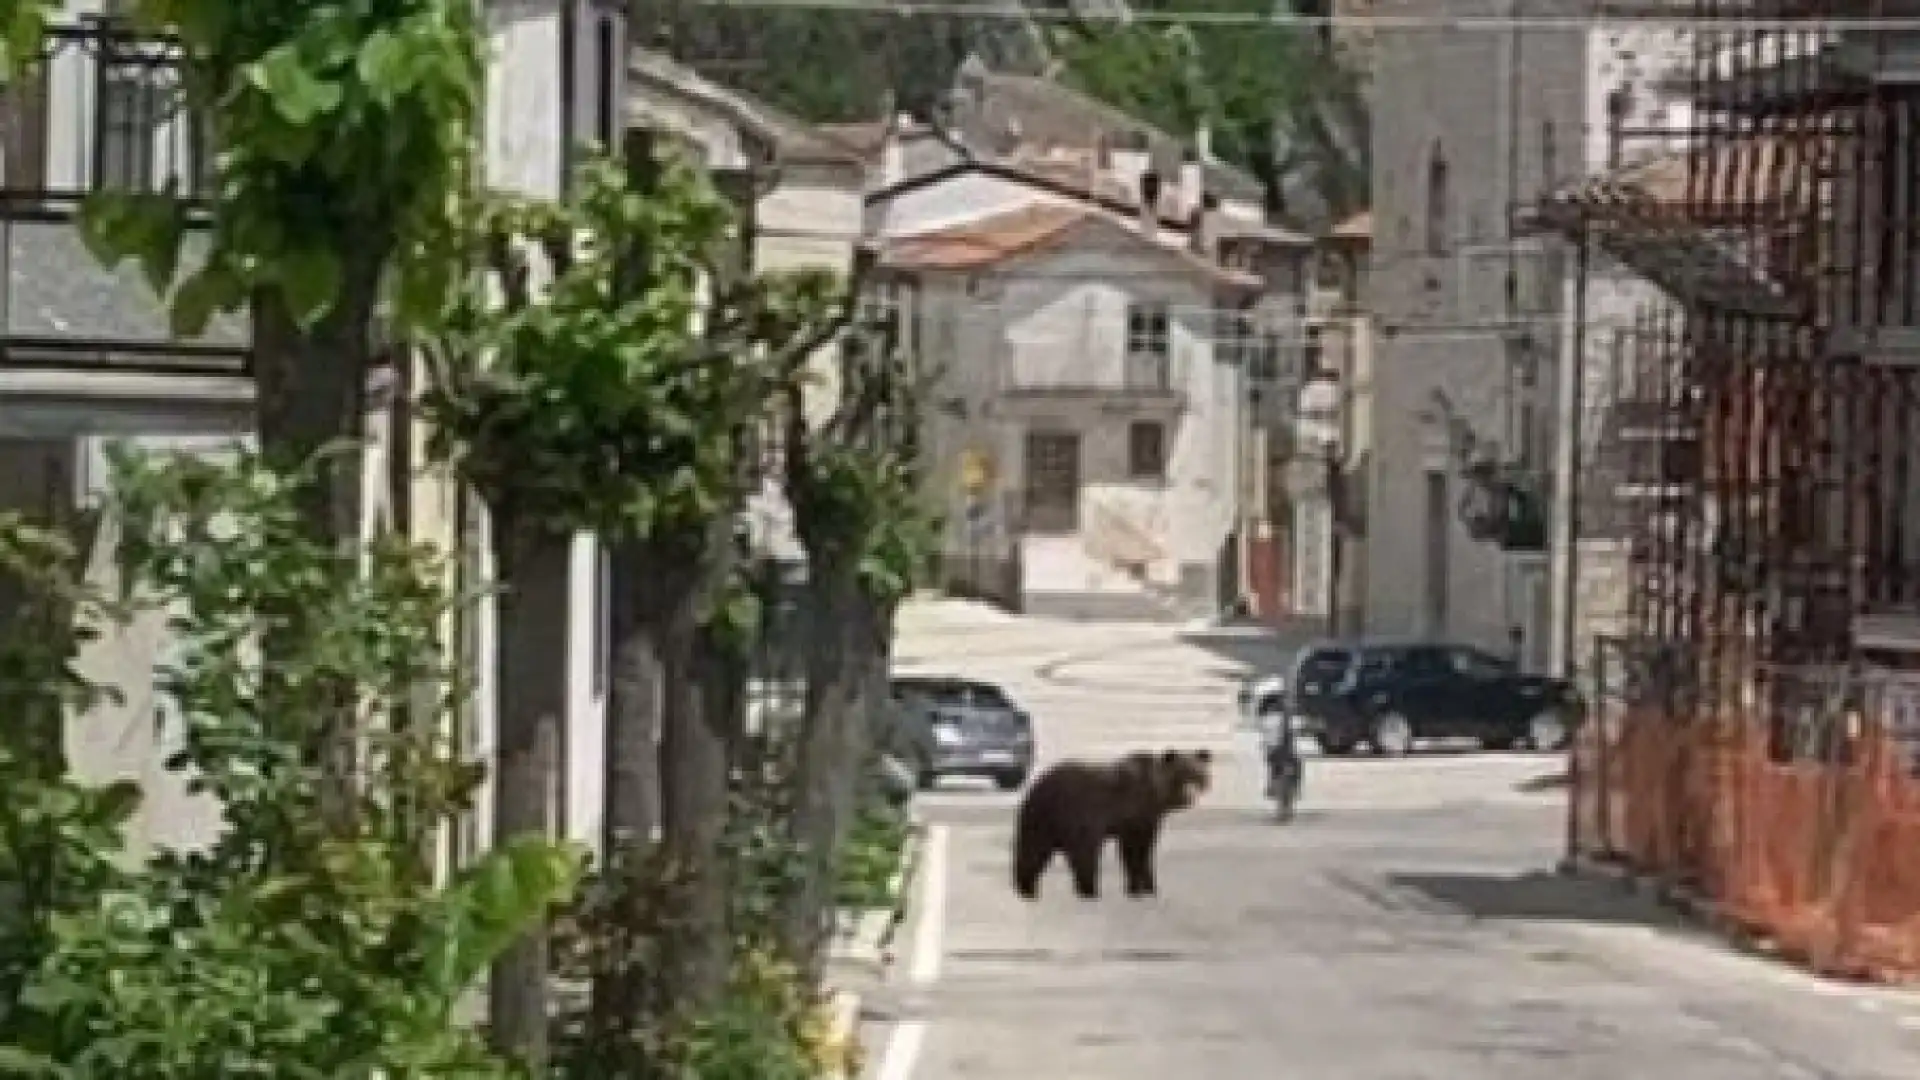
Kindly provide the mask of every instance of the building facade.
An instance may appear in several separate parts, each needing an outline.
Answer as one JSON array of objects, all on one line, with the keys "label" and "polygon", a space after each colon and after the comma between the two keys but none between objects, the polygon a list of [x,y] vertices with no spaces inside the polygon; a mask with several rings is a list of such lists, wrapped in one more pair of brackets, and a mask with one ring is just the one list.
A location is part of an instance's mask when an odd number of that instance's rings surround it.
[{"label": "building facade", "polygon": [[1163,238],[1146,218],[1128,222],[1095,207],[1039,203],[888,240],[882,266],[913,294],[921,361],[940,371],[929,423],[935,487],[949,501],[949,552],[961,559],[1006,540],[1019,544],[1028,606],[1105,595],[1114,605],[1127,595],[1190,615],[1216,612],[1234,579],[1246,426],[1244,376],[1220,338],[1220,325],[1259,293],[1261,279],[1197,255],[1177,238]]},{"label": "building facade", "polygon": [[[129,27],[112,0],[71,0],[49,32],[42,65],[0,93],[0,315],[0,456],[9,465],[5,506],[52,520],[76,520],[105,493],[108,445],[217,454],[251,443],[254,418],[247,318],[221,318],[195,340],[176,337],[162,305],[137,268],[102,268],[78,237],[80,203],[96,190],[177,191],[191,203],[209,193],[211,149],[185,102],[170,48]],[[521,0],[488,4],[489,69],[484,140],[486,182],[501,189],[546,197],[560,192],[574,143],[618,127],[618,100],[599,93],[622,38],[618,14],[583,0]],[[148,795],[130,834],[136,849],[203,843],[218,826],[217,810],[161,767],[178,737],[156,688],[154,670],[170,649],[164,614],[150,614],[88,646],[79,661],[86,674],[125,693],[70,726],[68,751],[83,775],[137,777]],[[446,472],[426,466],[425,433],[412,408],[424,374],[409,357],[373,371],[368,384],[363,519],[368,530],[394,529],[457,556],[449,573],[470,588],[491,579],[484,513]],[[553,628],[565,641],[568,763],[557,816],[571,836],[592,841],[599,831],[600,732],[593,546],[584,537],[576,548],[566,625]],[[484,600],[446,625],[480,684],[455,721],[454,738],[476,757],[491,753],[493,604]],[[104,588],[117,588],[116,540],[108,526],[86,537],[89,573]],[[485,790],[480,805],[448,847],[451,860],[486,843],[491,810]],[[200,241],[188,230],[184,262],[190,270]]]},{"label": "building facade", "polygon": [[1696,890],[1725,921],[1765,937],[1824,972],[1904,980],[1920,970],[1920,897],[1905,870],[1920,833],[1920,732],[1913,703],[1920,700],[1920,501],[1914,431],[1920,419],[1920,263],[1915,254],[1920,42],[1910,25],[1920,7],[1906,0],[1811,4],[1790,0],[1696,0],[1679,6],[1695,29],[1691,48],[1669,83],[1685,97],[1668,134],[1679,146],[1609,173],[1553,201],[1549,220],[1659,288],[1665,312],[1650,313],[1620,396],[1639,415],[1626,447],[1647,491],[1628,538],[1626,624],[1577,754],[1569,836],[1574,854]]},{"label": "building facade", "polygon": [[[1460,30],[1438,20],[1416,28],[1376,32],[1372,41],[1373,164],[1372,239],[1365,300],[1375,326],[1371,432],[1373,463],[1366,493],[1365,594],[1358,607],[1367,633],[1432,635],[1514,652],[1529,665],[1544,666],[1550,609],[1544,535],[1505,535],[1495,507],[1523,504],[1534,516],[1549,499],[1553,391],[1564,301],[1565,246],[1525,235],[1519,213],[1579,158],[1586,87],[1566,74],[1585,66],[1584,32],[1513,25]],[[1579,14],[1575,0],[1455,0],[1442,4],[1379,0],[1375,15],[1405,17]]]}]

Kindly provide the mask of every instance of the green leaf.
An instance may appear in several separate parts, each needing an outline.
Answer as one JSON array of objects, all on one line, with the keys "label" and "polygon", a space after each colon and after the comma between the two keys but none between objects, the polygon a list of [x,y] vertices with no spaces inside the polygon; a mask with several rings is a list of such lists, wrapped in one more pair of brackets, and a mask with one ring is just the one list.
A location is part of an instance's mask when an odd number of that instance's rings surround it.
[{"label": "green leaf", "polygon": [[342,90],[338,84],[319,78],[307,66],[294,44],[286,43],[274,48],[258,61],[248,66],[246,73],[247,81],[267,96],[280,117],[292,125],[305,127],[322,114],[334,111],[342,101]]},{"label": "green leaf", "polygon": [[0,1045],[0,1076],[24,1078],[57,1078],[69,1076],[69,1071],[50,1059],[16,1046]]},{"label": "green leaf", "polygon": [[514,940],[544,917],[550,908],[570,897],[584,870],[584,853],[578,848],[524,835],[494,848],[466,871],[440,897],[445,914],[436,922],[440,933],[438,987],[452,993],[468,986],[497,959]]},{"label": "green leaf", "polygon": [[165,269],[175,262],[184,231],[184,224],[175,201],[159,193],[119,191],[100,191],[89,195],[82,207],[80,222],[81,238],[89,250],[105,267],[112,268],[130,257],[140,259],[152,279],[155,269]]},{"label": "green leaf", "polygon": [[371,96],[383,106],[390,105],[417,85],[419,77],[417,58],[411,54],[406,41],[383,29],[371,33],[360,49],[357,62],[358,74],[365,83]]},{"label": "green leaf", "polygon": [[236,278],[217,264],[209,263],[179,285],[172,295],[169,311],[171,332],[180,339],[196,339],[206,334],[214,315],[229,310],[240,300],[240,288]]},{"label": "green leaf", "polygon": [[281,256],[277,274],[289,311],[303,328],[311,328],[331,311],[338,297],[342,282],[342,269],[338,256],[332,248],[317,245],[286,251]]}]

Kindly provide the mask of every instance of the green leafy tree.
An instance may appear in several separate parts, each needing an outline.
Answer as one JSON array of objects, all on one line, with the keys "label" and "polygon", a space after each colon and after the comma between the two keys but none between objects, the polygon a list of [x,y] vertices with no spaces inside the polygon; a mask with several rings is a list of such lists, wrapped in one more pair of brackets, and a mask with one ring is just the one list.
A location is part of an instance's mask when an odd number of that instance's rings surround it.
[{"label": "green leafy tree", "polygon": [[[1092,95],[1175,133],[1191,132],[1204,123],[1213,134],[1213,151],[1226,161],[1249,170],[1266,187],[1271,210],[1339,219],[1365,208],[1369,196],[1367,104],[1360,76],[1344,67],[1312,32],[1276,24],[1155,23],[1072,22],[1054,34],[1054,44],[1069,80]],[[1183,12],[1243,14],[1256,18],[1272,13],[1273,5],[1262,0],[1153,0],[1139,9],[1176,16]]]},{"label": "green leafy tree", "polygon": [[37,64],[45,26],[48,18],[60,5],[54,0],[12,0],[0,9],[0,85],[4,85],[20,69]]},{"label": "green leafy tree", "polygon": [[885,715],[887,665],[894,613],[924,572],[940,531],[926,504],[919,449],[920,376],[911,357],[896,349],[896,327],[875,327],[849,340],[841,352],[841,398],[823,424],[809,420],[804,382],[790,385],[785,412],[785,487],[808,558],[807,606],[816,629],[808,635],[805,667],[807,690],[794,779],[793,834],[807,861],[798,888],[789,896],[783,926],[785,948],[805,972],[817,973],[831,919],[842,843],[851,824],[874,727]]},{"label": "green leafy tree", "polygon": [[[191,209],[176,191],[99,193],[88,202],[84,236],[104,262],[136,261],[169,305],[177,333],[197,336],[215,314],[246,311],[251,319],[259,432],[263,452],[283,470],[304,469],[314,480],[298,494],[312,533],[341,543],[359,536],[361,465],[357,452],[331,454],[306,471],[324,448],[364,437],[365,381],[380,351],[379,316],[434,317],[451,265],[442,248],[449,200],[470,183],[485,74],[480,7],[467,0],[394,0],[378,4],[236,3],[231,0],[133,0],[129,17],[135,26],[167,37],[179,47],[185,110],[205,123],[216,154],[204,226],[190,225]],[[182,243],[190,229],[204,229],[210,242],[204,260],[185,266]]]},{"label": "green leafy tree", "polygon": [[[728,616],[716,609],[732,558],[731,532],[755,463],[752,437],[777,387],[844,322],[843,287],[830,276],[748,277],[738,274],[736,216],[700,172],[680,157],[660,156],[636,137],[623,164],[600,157],[585,163],[564,203],[544,205],[499,200],[474,212],[477,271],[461,314],[433,348],[434,387],[426,402],[441,435],[435,449],[475,485],[492,511],[505,588],[512,597],[538,567],[564,574],[566,540],[590,529],[613,545],[614,691],[609,710],[609,849],[647,843],[639,808],[649,797],[636,763],[654,753],[654,731],[660,731],[666,861],[684,881],[678,932],[665,943],[654,970],[608,972],[595,982],[610,1015],[631,1013],[640,978],[665,980],[678,1006],[696,1012],[717,999],[727,980],[726,888],[720,841],[726,822],[730,735],[693,676],[700,623]],[[518,793],[498,801],[500,836],[543,826],[535,772],[513,764],[533,745],[528,708],[502,702],[503,785]],[[503,618],[502,656],[539,647],[522,635],[544,631]],[[517,1040],[533,1040],[542,1013],[529,1008],[514,1020]],[[523,983],[546,965],[534,957],[517,976]],[[502,673],[513,678],[558,677],[547,672]],[[532,285],[536,263],[545,269],[544,288]]]},{"label": "green leafy tree", "polygon": [[55,948],[57,920],[81,912],[99,896],[124,884],[122,830],[138,805],[138,790],[131,784],[84,785],[70,773],[64,748],[67,717],[112,697],[113,691],[85,679],[76,666],[79,651],[119,617],[117,606],[85,583],[77,547],[60,531],[8,513],[0,516],[0,578],[12,596],[5,633],[0,638],[0,714],[9,719],[0,728],[0,782],[8,796],[0,806],[0,1074],[9,1068],[27,1017],[19,1002],[30,979]]},{"label": "green leafy tree", "polygon": [[[185,736],[169,767],[221,807],[224,828],[204,848],[161,852],[143,866],[110,870],[134,796],[124,786],[91,790],[48,776],[0,808],[0,882],[31,890],[36,879],[10,876],[50,807],[67,821],[37,865],[66,868],[32,951],[8,951],[7,981],[22,988],[0,1004],[0,1074],[17,1076],[199,1078],[214,1076],[473,1078],[513,1075],[455,1014],[456,1004],[503,946],[571,891],[581,854],[537,839],[505,844],[443,880],[432,856],[438,836],[465,811],[481,770],[448,751],[439,714],[369,727],[351,834],[318,820],[328,778],[301,752],[312,730],[332,720],[331,688],[343,681],[358,687],[367,713],[390,719],[427,684],[451,702],[456,692],[436,639],[449,599],[436,589],[433,560],[393,539],[358,553],[313,540],[291,494],[299,484],[245,455],[231,467],[186,455],[116,461],[112,506],[134,602],[170,612],[179,658],[160,671],[161,692]],[[284,680],[264,680],[256,650],[265,612],[300,612],[285,632]],[[11,725],[0,737],[7,762],[19,760]]]}]

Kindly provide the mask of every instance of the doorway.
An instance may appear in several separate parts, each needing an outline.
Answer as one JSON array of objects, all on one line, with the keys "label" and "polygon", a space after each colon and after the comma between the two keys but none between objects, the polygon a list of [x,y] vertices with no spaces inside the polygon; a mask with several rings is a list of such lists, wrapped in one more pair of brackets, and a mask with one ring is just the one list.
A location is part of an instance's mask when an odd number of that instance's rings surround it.
[{"label": "doorway", "polygon": [[1049,431],[1029,431],[1025,437],[1024,500],[1026,511],[1026,531],[1038,534],[1060,534],[1076,532],[1079,528],[1080,458],[1080,436],[1073,432]]}]

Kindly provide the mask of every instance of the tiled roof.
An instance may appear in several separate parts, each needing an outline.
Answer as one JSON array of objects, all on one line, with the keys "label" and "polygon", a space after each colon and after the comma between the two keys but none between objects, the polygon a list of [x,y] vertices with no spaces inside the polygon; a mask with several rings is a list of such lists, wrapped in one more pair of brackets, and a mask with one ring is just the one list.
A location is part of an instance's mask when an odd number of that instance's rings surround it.
[{"label": "tiled roof", "polygon": [[1630,219],[1682,220],[1699,226],[1752,223],[1756,211],[1772,218],[1812,209],[1822,160],[1834,148],[1831,137],[1811,134],[1798,136],[1773,135],[1728,139],[1703,148],[1664,154],[1584,181],[1554,198],[1555,203],[1583,208],[1589,215]]},{"label": "tiled roof", "polygon": [[1085,221],[1087,213],[1077,207],[1035,204],[967,223],[901,238],[888,247],[886,263],[903,268],[931,270],[961,270],[982,268],[1035,249]]},{"label": "tiled roof", "polygon": [[861,149],[746,93],[718,84],[663,54],[647,49],[634,49],[631,54],[630,73],[640,79],[649,80],[705,102],[727,114],[774,146],[781,157],[789,161],[837,164],[859,164],[865,159]]},{"label": "tiled roof", "polygon": [[1211,263],[1183,247],[1148,239],[1112,215],[1083,207],[1037,203],[952,226],[896,239],[888,245],[883,257],[885,265],[906,270],[935,271],[963,271],[984,269],[1022,255],[1036,252],[1060,242],[1082,227],[1101,228],[1126,236],[1182,263],[1189,270],[1218,283],[1252,288],[1262,284],[1258,277]]},{"label": "tiled roof", "polygon": [[1574,233],[1589,232],[1604,249],[1677,298],[1765,314],[1790,315],[1799,310],[1808,268],[1779,263],[1775,241],[1817,223],[1826,210],[1818,202],[1819,178],[1834,142],[1825,135],[1732,138],[1704,148],[1663,154],[1580,183],[1550,198],[1540,211],[1542,224]]},{"label": "tiled roof", "polygon": [[[1047,145],[1090,146],[1097,137],[1130,135],[1142,139],[1154,158],[1176,160],[1193,148],[1190,140],[1180,138],[1074,88],[1047,77],[992,71],[976,72],[983,93],[982,114],[987,123],[1017,122],[1021,140]],[[1218,195],[1239,200],[1261,201],[1265,190],[1256,178],[1238,168],[1216,161],[1206,164],[1207,186]]]}]

